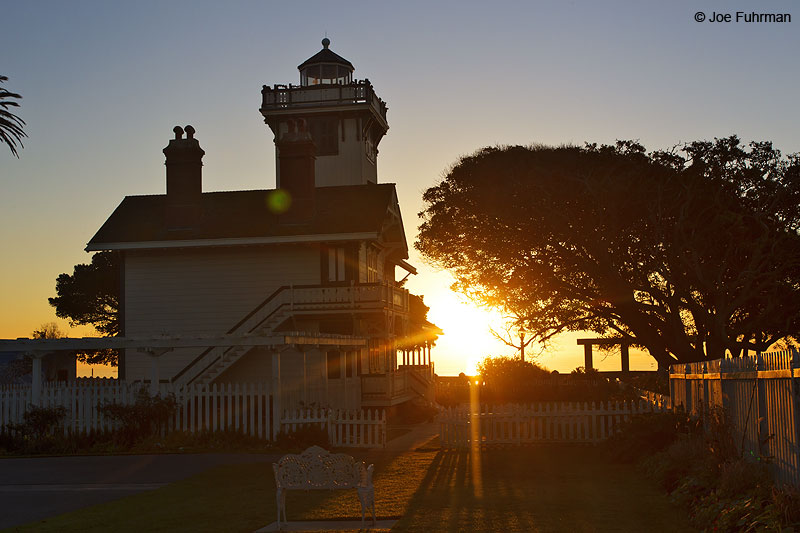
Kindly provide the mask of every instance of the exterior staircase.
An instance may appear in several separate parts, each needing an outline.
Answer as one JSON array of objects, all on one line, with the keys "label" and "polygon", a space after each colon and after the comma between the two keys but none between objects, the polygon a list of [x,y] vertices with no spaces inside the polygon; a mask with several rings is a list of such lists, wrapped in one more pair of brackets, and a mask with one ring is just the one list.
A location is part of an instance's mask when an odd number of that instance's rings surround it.
[{"label": "exterior staircase", "polygon": [[[408,291],[390,284],[382,283],[373,283],[344,286],[282,286],[277,289],[239,322],[225,333],[229,335],[258,335],[266,337],[275,335],[276,329],[294,315],[354,309],[362,310],[390,308],[402,312],[408,312]],[[200,384],[209,384],[249,351],[249,347],[239,346],[215,346],[205,350],[172,379],[177,386],[195,383]]]}]

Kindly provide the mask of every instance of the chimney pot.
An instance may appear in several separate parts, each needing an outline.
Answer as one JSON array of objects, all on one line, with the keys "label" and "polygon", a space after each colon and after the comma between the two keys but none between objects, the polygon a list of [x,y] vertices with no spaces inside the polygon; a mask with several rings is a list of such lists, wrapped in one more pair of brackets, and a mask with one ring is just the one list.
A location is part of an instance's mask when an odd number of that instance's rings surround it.
[{"label": "chimney pot", "polygon": [[[188,124],[184,129],[179,126],[174,127],[175,138],[171,140],[163,152],[166,157],[166,218],[168,229],[184,229],[193,227],[199,222],[202,196],[202,158],[205,153],[200,146],[198,141],[194,137],[195,129]],[[183,133],[187,133],[187,138],[183,138]]]}]

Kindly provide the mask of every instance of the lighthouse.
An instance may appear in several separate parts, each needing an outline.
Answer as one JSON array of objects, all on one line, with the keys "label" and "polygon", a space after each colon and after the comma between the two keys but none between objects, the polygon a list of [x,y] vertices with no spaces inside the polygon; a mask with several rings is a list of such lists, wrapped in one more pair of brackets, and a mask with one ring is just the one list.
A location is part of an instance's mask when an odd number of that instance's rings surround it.
[{"label": "lighthouse", "polygon": [[276,150],[276,176],[278,188],[284,188],[287,176],[281,173],[281,147],[284,140],[297,138],[298,133],[307,135],[314,145],[314,183],[316,187],[323,187],[377,183],[377,166],[378,144],[388,130],[387,106],[377,95],[368,79],[358,80],[353,77],[354,67],[351,62],[330,50],[330,39],[324,38],[320,51],[299,65],[299,84],[276,84],[271,87],[265,85],[262,90],[262,103],[260,111],[274,135]]}]

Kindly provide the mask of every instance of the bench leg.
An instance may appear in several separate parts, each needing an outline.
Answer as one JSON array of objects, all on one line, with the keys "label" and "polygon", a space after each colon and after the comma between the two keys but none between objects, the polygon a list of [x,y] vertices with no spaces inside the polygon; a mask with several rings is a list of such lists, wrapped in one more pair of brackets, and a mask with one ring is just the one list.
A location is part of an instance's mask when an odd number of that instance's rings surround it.
[{"label": "bench leg", "polygon": [[286,524],[285,497],[285,492],[282,488],[278,488],[276,493],[277,513],[277,521],[278,529],[281,530],[281,513],[283,513],[283,520]]},{"label": "bench leg", "polygon": [[371,509],[373,528],[376,524],[376,520],[374,500],[374,489],[358,488],[358,494],[361,505],[362,515],[362,528],[365,524],[366,510]]}]

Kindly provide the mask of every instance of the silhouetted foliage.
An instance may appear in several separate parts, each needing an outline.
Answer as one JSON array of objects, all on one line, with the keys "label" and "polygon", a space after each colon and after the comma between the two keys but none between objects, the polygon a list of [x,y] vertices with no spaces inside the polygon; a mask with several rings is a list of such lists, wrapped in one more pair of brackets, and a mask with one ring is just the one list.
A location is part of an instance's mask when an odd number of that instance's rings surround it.
[{"label": "silhouetted foliage", "polygon": [[[119,257],[115,252],[101,252],[93,255],[91,264],[75,264],[73,274],[60,274],[56,281],[57,297],[47,299],[55,309],[57,317],[69,319],[71,325],[92,325],[100,332],[111,337],[120,334],[119,307],[119,298],[121,287]],[[119,353],[113,349],[79,352],[78,360],[92,364],[108,364],[116,367]]]},{"label": "silhouetted foliage", "polygon": [[140,389],[134,403],[132,404],[107,403],[99,407],[100,412],[105,416],[114,421],[119,423],[120,427],[114,431],[115,440],[126,446],[130,446],[140,441],[159,434],[165,429],[169,420],[174,414],[177,408],[176,399],[171,395],[166,397],[156,396],[150,396],[146,389]]},{"label": "silhouetted foliage", "polygon": [[[588,373],[582,372],[574,372],[568,375],[553,373],[531,362],[524,362],[516,357],[486,357],[478,366],[480,377],[477,384],[470,382],[469,387],[477,387],[480,402],[493,404],[514,403],[547,402],[557,401],[562,402],[618,401],[639,399],[634,391],[627,388],[593,370]],[[466,395],[462,401],[471,401]]]},{"label": "silhouetted foliage", "polygon": [[31,333],[31,338],[36,339],[57,339],[66,337],[66,333],[62,332],[56,322],[48,322],[42,324]]},{"label": "silhouetted foliage", "polygon": [[692,518],[692,524],[702,531],[797,531],[800,526],[800,491],[789,485],[776,487],[770,477],[766,462],[742,458],[736,449],[735,440],[720,411],[707,412],[705,422],[691,418],[681,411],[636,416],[605,444],[611,458],[623,462],[639,461],[647,476],[670,493],[670,500]]},{"label": "silhouetted foliage", "polygon": [[327,429],[317,424],[301,424],[294,430],[288,429],[284,429],[279,432],[276,439],[276,446],[282,450],[293,451],[301,451],[311,446],[319,446],[325,448],[330,448],[330,443]]},{"label": "silhouetted foliage", "polygon": [[0,450],[6,450],[14,452],[32,454],[58,452],[63,444],[63,424],[67,411],[64,406],[48,407],[38,407],[30,404],[23,415],[23,423],[13,423],[0,427]]},{"label": "silhouetted foliage", "polygon": [[[28,137],[22,128],[26,124],[23,120],[8,109],[12,107],[19,107],[19,103],[11,99],[22,99],[20,94],[11,92],[0,86],[0,140],[9,147],[13,155],[19,157],[17,147],[22,148],[23,146],[21,141],[22,137]],[[0,75],[0,84],[7,81],[9,77]]]},{"label": "silhouetted foliage", "polygon": [[778,339],[797,335],[800,324],[800,159],[795,155],[785,158],[766,141],[743,147],[737,137],[690,143],[672,151],[647,153],[637,142],[621,141],[614,146],[486,148],[459,160],[440,183],[424,192],[425,205],[417,248],[433,263],[448,270],[457,278],[454,287],[477,301],[521,318],[527,331],[543,342],[564,331],[592,331],[645,347],[661,365],[723,357],[727,349],[736,355],[744,349],[764,351]]}]

